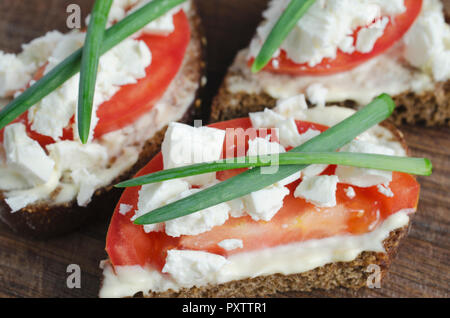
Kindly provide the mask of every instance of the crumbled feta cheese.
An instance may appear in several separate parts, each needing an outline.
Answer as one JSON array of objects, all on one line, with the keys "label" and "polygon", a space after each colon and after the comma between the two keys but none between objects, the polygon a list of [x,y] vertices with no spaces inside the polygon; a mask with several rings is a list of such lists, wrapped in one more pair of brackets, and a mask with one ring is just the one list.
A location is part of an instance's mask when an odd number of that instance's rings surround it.
[{"label": "crumbled feta cheese", "polygon": [[[170,123],[165,135],[162,145],[162,150],[164,165],[164,169],[168,169],[197,163],[214,161],[220,159],[222,152],[225,135],[225,131],[223,130],[207,127],[193,127],[179,123]],[[210,173],[186,178],[187,181],[194,185],[198,185],[202,186],[212,183],[215,179],[215,173]]]},{"label": "crumbled feta cheese", "polygon": [[[387,171],[372,169],[368,169],[337,165],[336,174],[339,178],[340,182],[361,187],[370,187],[379,184],[389,183],[392,179],[392,171]],[[365,153],[388,155],[395,155],[395,151],[391,148],[381,145],[372,143],[367,141],[358,140],[354,140],[346,146],[342,147],[340,151],[348,152]]]},{"label": "crumbled feta cheese", "polygon": [[291,97],[279,99],[274,110],[275,112],[279,114],[285,118],[293,117],[295,119],[300,120],[304,118],[304,111],[308,108],[305,97],[302,93],[298,95],[295,95]]},{"label": "crumbled feta cheese", "polygon": [[[104,102],[108,100],[119,90],[121,85],[136,83],[136,80],[145,76],[145,69],[151,64],[151,52],[143,42],[128,38],[112,49],[100,58],[94,98],[94,109],[92,118],[91,131],[93,131],[99,119],[95,116],[97,108]],[[63,129],[69,125],[70,121],[76,114],[78,98],[79,73],[67,81],[56,90],[45,97],[31,108],[28,114],[28,119],[32,123],[31,128],[42,135],[49,136],[56,140],[62,137]],[[65,35],[55,48],[49,58],[45,71],[47,73],[68,56],[84,44],[85,34],[80,32],[73,32]],[[77,137],[78,130],[74,129],[74,133]]]},{"label": "crumbled feta cheese", "polygon": [[328,89],[323,86],[323,84],[319,83],[314,83],[316,84],[309,85],[306,90],[306,93],[309,101],[314,105],[321,107],[325,106],[328,92]]},{"label": "crumbled feta cheese", "polygon": [[132,205],[124,204],[120,204],[119,209],[119,213],[123,215],[125,215],[132,210],[133,206]]},{"label": "crumbled feta cheese", "polygon": [[294,96],[277,100],[276,106],[274,109],[274,111],[287,118],[292,117],[292,113],[294,112],[306,110],[308,108],[307,105],[305,97],[302,93],[298,95],[294,95]]},{"label": "crumbled feta cheese", "polygon": [[14,170],[21,175],[32,185],[36,185],[46,183],[50,178],[54,170],[55,163],[45,152],[40,146],[38,142],[28,137],[25,126],[19,122],[8,126],[4,130],[4,146],[6,158],[6,162],[10,168]]},{"label": "crumbled feta cheese", "polygon": [[248,145],[247,157],[248,156],[260,156],[272,154],[282,153],[286,152],[283,146],[276,142],[271,142],[264,138],[256,137],[258,138],[252,139],[254,140],[249,140]]},{"label": "crumbled feta cheese", "polygon": [[17,90],[16,94],[20,94],[19,90],[25,88],[28,83],[32,84],[32,78],[37,69],[43,65],[47,60],[51,53],[55,48],[58,42],[62,40],[63,34],[57,31],[52,31],[43,36],[35,39],[29,43],[22,45],[22,51],[19,55],[11,54],[6,54],[0,51],[0,96],[10,96]]},{"label": "crumbled feta cheese", "polygon": [[429,0],[423,2],[423,7],[421,13],[403,39],[405,44],[404,56],[410,64],[432,75],[436,81],[447,81],[450,77],[450,27],[446,22],[443,13],[443,5],[441,1],[437,0]]},{"label": "crumbled feta cheese", "polygon": [[304,177],[308,177],[317,176],[319,175],[327,169],[328,165],[324,164],[312,164],[310,165],[301,171],[302,176]]},{"label": "crumbled feta cheese", "polygon": [[[226,203],[222,203],[176,219],[170,220],[165,222],[165,230],[167,235],[174,237],[178,237],[182,235],[195,235],[209,231],[215,226],[223,225],[229,217],[230,206]],[[190,189],[181,193],[175,200],[181,199],[200,191],[200,189]]]},{"label": "crumbled feta cheese", "polygon": [[294,119],[293,118],[289,118],[284,120],[277,123],[276,127],[278,130],[280,143],[285,147],[296,147],[302,143],[302,139],[298,131],[298,129]]},{"label": "crumbled feta cheese", "polygon": [[76,170],[72,171],[71,176],[73,181],[75,185],[77,185],[79,189],[77,197],[77,202],[79,206],[86,206],[90,202],[92,197],[97,188],[102,185],[102,181],[93,173],[89,172],[87,168],[76,169]]},{"label": "crumbled feta cheese", "polygon": [[334,175],[331,176],[325,175],[321,176],[305,177],[296,189],[294,193],[294,197],[298,198],[302,198],[311,203],[317,206],[322,207],[332,207],[336,205],[336,192],[338,180],[338,177]]},{"label": "crumbled feta cheese", "polygon": [[355,191],[353,187],[349,186],[349,187],[344,189],[345,192],[348,198],[353,199],[356,195]]},{"label": "crumbled feta cheese", "polygon": [[54,31],[47,32],[44,36],[33,39],[30,43],[22,45],[22,52],[18,54],[18,58],[27,64],[34,66],[34,71],[45,64],[52,53],[58,45],[63,39],[66,35],[56,30]]},{"label": "crumbled feta cheese", "polygon": [[390,188],[387,185],[379,184],[377,186],[379,192],[387,197],[393,197],[394,195],[394,194]]},{"label": "crumbled feta cheese", "polygon": [[[285,51],[288,57],[296,63],[301,64],[306,63],[312,67],[320,63],[326,58],[335,58],[338,48],[347,52],[352,52],[354,48],[350,35],[360,27],[365,27],[386,14],[392,16],[404,12],[403,1],[396,0],[394,4],[389,0],[362,0],[358,1],[348,0],[321,0],[314,3],[296,25],[279,48]],[[265,21],[257,28],[257,35],[252,41],[250,48],[250,57],[256,56],[273,27],[290,2],[290,0],[274,0],[269,3],[268,9],[263,14]],[[368,49],[365,44],[362,49]]]},{"label": "crumbled feta cheese", "polygon": [[225,257],[218,255],[201,251],[183,250],[176,250],[172,249],[167,252],[166,263],[162,270],[163,273],[170,274],[175,281],[180,285],[186,287],[190,287],[198,285],[204,285],[204,281],[214,281],[216,273],[228,262]]},{"label": "crumbled feta cheese", "polygon": [[[168,180],[161,182],[143,185],[139,191],[139,196],[137,208],[134,216],[130,219],[133,221],[139,217],[151,211],[169,203],[171,201],[178,197],[179,194],[189,189],[189,184],[185,181],[181,179],[175,179],[171,180]],[[163,224],[151,224],[143,226],[146,233],[154,231],[161,231],[163,228]]]},{"label": "crumbled feta cheese", "polygon": [[289,191],[285,186],[274,185],[251,193],[243,197],[244,204],[246,208],[247,212],[252,218],[253,220],[257,221],[259,220],[270,221],[276,213],[280,210],[283,205],[283,200],[285,196],[289,194]]},{"label": "crumbled feta cheese", "polygon": [[285,117],[267,108],[262,112],[249,113],[249,115],[253,128],[274,128],[281,121],[285,120]]},{"label": "crumbled feta cheese", "polygon": [[361,29],[358,33],[356,45],[356,50],[362,53],[368,53],[372,51],[374,46],[376,42],[383,34],[385,28],[389,22],[389,18],[383,17],[382,19],[378,20],[374,23],[367,27]]},{"label": "crumbled feta cheese", "polygon": [[240,239],[226,239],[218,243],[219,246],[224,249],[228,251],[233,250],[239,248],[243,248],[243,241]]},{"label": "crumbled feta cheese", "polygon": [[15,91],[24,88],[29,81],[31,80],[32,76],[33,68],[25,64],[13,54],[6,54],[0,51],[0,97],[7,97],[12,96]]},{"label": "crumbled feta cheese", "polygon": [[272,67],[275,67],[273,68],[278,69],[280,65],[280,63],[278,59],[273,59],[272,62]]},{"label": "crumbled feta cheese", "polygon": [[[184,3],[184,4],[177,6],[158,18],[148,24],[143,28],[136,34],[134,35],[135,37],[142,33],[142,32],[146,33],[162,35],[168,35],[174,31],[175,27],[173,21],[173,15],[175,14],[182,8],[186,10],[190,7],[188,3]],[[153,0],[115,0],[110,10],[108,18],[108,27],[117,22],[123,19],[130,14],[134,12]],[[86,24],[88,24],[90,20],[90,15],[86,19]]]},{"label": "crumbled feta cheese", "polygon": [[11,209],[12,213],[16,212],[30,204],[34,203],[35,202],[39,199],[39,196],[35,193],[28,193],[27,195],[17,196],[12,196],[5,199],[5,201]]},{"label": "crumbled feta cheese", "polygon": [[108,156],[106,148],[98,144],[90,143],[84,144],[74,141],[65,140],[47,146],[47,149],[51,158],[58,163],[57,169],[62,172],[67,171],[72,171],[88,167],[92,168],[95,167],[105,167],[108,162]]},{"label": "crumbled feta cheese", "polygon": [[227,202],[230,207],[230,209],[229,213],[231,217],[237,218],[241,217],[245,215],[245,207],[242,198],[238,198]]},{"label": "crumbled feta cheese", "polygon": [[[266,139],[258,137],[248,142],[249,147],[248,149],[247,156],[267,155],[269,154],[284,153],[285,151],[283,146],[276,142],[271,142]],[[300,171],[276,183],[276,185],[280,186],[284,186],[293,182],[299,179],[301,175]],[[264,167],[261,169],[268,168],[272,168],[270,167]]]}]

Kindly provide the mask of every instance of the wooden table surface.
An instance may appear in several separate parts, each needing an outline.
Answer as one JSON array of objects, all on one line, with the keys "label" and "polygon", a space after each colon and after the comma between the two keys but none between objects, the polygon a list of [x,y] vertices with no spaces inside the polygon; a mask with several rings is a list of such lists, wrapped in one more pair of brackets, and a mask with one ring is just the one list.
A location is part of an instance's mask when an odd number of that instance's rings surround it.
[{"label": "wooden table surface", "polygon": [[[431,177],[419,178],[422,188],[419,208],[408,237],[403,241],[389,274],[379,289],[364,289],[354,293],[346,290],[318,291],[311,293],[289,293],[277,295],[284,297],[448,297],[450,286],[450,194],[450,128],[426,128],[418,126],[405,126],[401,128],[414,155],[431,158],[435,170]],[[97,297],[101,273],[98,267],[99,261],[105,258],[104,243],[108,220],[101,220],[90,224],[75,233],[47,241],[36,241],[11,232],[6,226],[0,223],[0,297]],[[215,93],[228,66],[231,62],[237,50],[247,45],[260,18],[260,13],[266,5],[266,0],[197,0],[208,40],[208,88],[206,101],[210,100]],[[66,31],[66,6],[71,3],[80,3],[84,16],[90,9],[93,0],[0,0],[0,49],[9,52],[18,52],[21,44],[54,29]],[[66,288],[67,269],[68,264],[78,264],[81,269],[81,289]]]}]

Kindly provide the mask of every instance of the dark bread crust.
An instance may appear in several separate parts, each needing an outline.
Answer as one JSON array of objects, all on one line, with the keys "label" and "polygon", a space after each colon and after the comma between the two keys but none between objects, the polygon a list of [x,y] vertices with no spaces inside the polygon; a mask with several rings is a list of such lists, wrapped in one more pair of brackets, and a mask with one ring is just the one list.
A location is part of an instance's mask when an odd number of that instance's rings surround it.
[{"label": "dark bread crust", "polygon": [[[112,184],[96,191],[91,201],[87,207],[79,207],[75,199],[65,204],[48,206],[45,202],[28,206],[12,214],[10,208],[5,201],[2,193],[0,191],[0,219],[14,231],[21,234],[41,239],[62,235],[78,228],[88,220],[103,219],[111,215],[123,191],[112,186],[117,183],[129,179],[159,152],[167,125],[145,143],[134,166],[116,178]],[[202,81],[206,69],[205,58],[206,52],[205,43],[206,43],[200,18],[195,7],[193,3],[189,15],[191,26],[191,53],[186,55],[184,64],[179,74],[199,84],[194,101],[189,107],[180,122],[190,123],[200,114]]]},{"label": "dark bread crust", "polygon": [[[183,289],[177,292],[171,290],[163,293],[150,293],[144,297],[174,297],[187,298],[210,297],[225,297],[229,298],[234,297],[265,297],[273,295],[277,293],[293,291],[306,292],[316,289],[320,289],[329,290],[340,287],[352,289],[356,290],[366,286],[369,276],[375,272],[367,270],[369,265],[374,264],[380,267],[381,280],[385,277],[388,271],[389,267],[397,252],[401,239],[407,235],[409,225],[402,228],[392,231],[387,239],[383,241],[386,253],[368,252],[363,252],[354,260],[350,262],[341,262],[331,263],[302,273],[289,275],[276,274],[267,276],[260,276],[253,278],[245,279],[212,286],[196,287],[188,289]],[[134,296],[137,297],[143,297],[142,292]]]},{"label": "dark bread crust", "polygon": [[[441,125],[446,126],[450,126],[450,79],[449,81],[436,83],[434,91],[427,91],[421,94],[417,94],[413,92],[406,92],[392,97],[396,104],[396,108],[391,118],[396,125],[406,124],[424,124],[428,126]],[[226,85],[228,77],[240,75],[233,71],[229,71],[220,89],[218,94],[214,99],[212,105],[210,120],[212,122],[222,121],[237,117],[238,114],[245,115],[241,110],[246,110],[250,112],[262,111],[265,108],[274,108],[277,100],[266,93],[257,94],[244,92],[232,93],[227,89]],[[337,103],[328,103],[331,105],[337,105],[356,108],[356,104],[352,101],[349,100]]]}]

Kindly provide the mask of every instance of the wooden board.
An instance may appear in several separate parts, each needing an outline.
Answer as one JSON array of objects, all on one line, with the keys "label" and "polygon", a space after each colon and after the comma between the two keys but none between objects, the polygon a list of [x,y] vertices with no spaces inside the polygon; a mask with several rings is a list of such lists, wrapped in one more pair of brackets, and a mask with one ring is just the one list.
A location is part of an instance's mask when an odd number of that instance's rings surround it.
[{"label": "wooden board", "polygon": [[[386,279],[380,289],[365,289],[355,292],[343,290],[317,291],[310,293],[289,293],[277,295],[284,297],[448,297],[450,282],[450,197],[447,192],[450,187],[450,129],[403,126],[403,130],[414,155],[430,158],[434,165],[434,176],[420,179],[422,189],[418,213],[414,219],[410,235],[405,239]],[[13,233],[4,225],[0,223],[0,297],[97,297],[101,273],[98,267],[99,261],[105,258],[104,243],[108,221],[104,220],[89,225],[78,231],[67,236],[43,242],[29,239]],[[208,97],[212,98],[237,50],[247,45],[260,18],[260,13],[266,5],[266,0],[198,0],[208,40]],[[90,9],[92,0],[1,0],[0,5],[0,50],[19,52],[21,44],[54,29],[66,31],[66,6],[71,3],[80,3],[84,16]],[[68,264],[78,264],[81,269],[81,289],[66,288],[67,269]]]}]

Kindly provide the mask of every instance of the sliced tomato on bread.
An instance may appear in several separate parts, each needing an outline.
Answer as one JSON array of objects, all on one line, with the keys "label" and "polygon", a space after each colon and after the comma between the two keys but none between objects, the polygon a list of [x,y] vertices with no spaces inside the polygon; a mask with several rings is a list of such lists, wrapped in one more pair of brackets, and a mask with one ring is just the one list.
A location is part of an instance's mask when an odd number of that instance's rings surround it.
[{"label": "sliced tomato on bread", "polygon": [[[406,8],[405,12],[394,17],[390,17],[390,20],[384,31],[384,35],[377,40],[371,52],[367,53],[355,52],[351,54],[338,50],[335,59],[326,58],[319,64],[312,67],[306,63],[302,64],[298,64],[294,62],[287,56],[285,51],[281,50],[280,56],[277,58],[278,64],[276,68],[270,61],[264,69],[271,72],[295,75],[327,75],[347,71],[381,54],[391,47],[403,37],[412,25],[419,15],[422,7],[423,0],[405,0],[404,3]],[[355,43],[358,33],[361,28],[357,28],[353,35]],[[249,65],[253,64],[254,58],[249,60]]]},{"label": "sliced tomato on bread", "polygon": [[[191,236],[184,235],[177,238],[171,237],[162,232],[145,233],[142,226],[136,225],[130,220],[137,206],[139,187],[126,188],[114,212],[107,235],[106,249],[112,265],[149,265],[161,270],[164,265],[168,249],[200,250],[227,256],[236,253],[250,251],[313,239],[319,239],[339,235],[356,235],[370,232],[373,228],[392,214],[404,209],[415,209],[418,201],[419,185],[414,177],[407,174],[394,172],[392,181],[389,186],[395,196],[389,198],[378,191],[377,187],[363,188],[354,187],[356,195],[352,200],[344,192],[348,185],[339,184],[336,195],[337,205],[331,208],[320,208],[292,195],[300,180],[289,185],[290,193],[284,200],[283,206],[270,221],[255,221],[248,216],[237,218],[230,217],[225,223],[199,235]],[[252,125],[248,118],[244,118],[210,125],[218,129],[235,128],[248,129]],[[161,152],[141,170],[137,176],[155,172],[164,168]],[[218,246],[219,241],[233,239],[242,239],[244,248],[228,251]],[[324,131],[326,127],[310,123],[297,121],[299,132],[303,132],[312,127]],[[242,171],[242,170],[219,173],[217,178],[224,180]],[[129,213],[123,214],[119,213],[121,204],[133,206]],[[330,166],[322,173],[333,174],[336,166]]]},{"label": "sliced tomato on bread", "polygon": [[[189,20],[182,9],[173,18],[175,28],[173,32],[166,36],[146,34],[142,34],[138,39],[144,41],[149,48],[152,54],[152,62],[147,68],[145,77],[137,81],[137,83],[122,86],[116,94],[109,100],[101,104],[96,112],[99,120],[95,128],[94,137],[97,138],[109,132],[120,129],[134,122],[141,116],[151,110],[154,105],[163,95],[181,67],[191,36]],[[33,131],[27,118],[28,114],[25,113],[14,122],[21,122],[26,125],[29,136],[40,143],[42,147],[55,142],[51,137],[41,135]],[[72,126],[74,122],[74,117],[69,126],[64,129],[62,140],[73,140],[73,131]],[[35,73],[34,80],[41,78],[45,69],[45,65]],[[3,142],[3,130],[0,130],[0,142]]]}]

